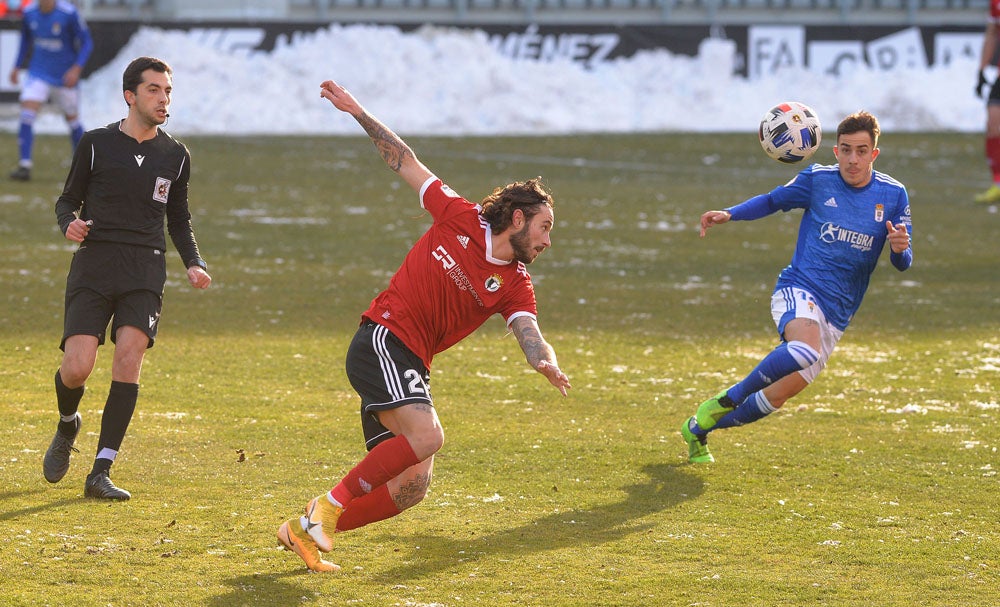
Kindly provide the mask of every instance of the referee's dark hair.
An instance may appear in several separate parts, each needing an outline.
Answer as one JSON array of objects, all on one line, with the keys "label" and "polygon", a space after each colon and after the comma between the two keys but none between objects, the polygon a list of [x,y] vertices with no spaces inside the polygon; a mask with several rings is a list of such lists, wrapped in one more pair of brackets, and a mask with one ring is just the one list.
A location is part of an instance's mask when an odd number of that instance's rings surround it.
[{"label": "referee's dark hair", "polygon": [[123,96],[125,91],[130,91],[136,94],[139,86],[143,81],[142,73],[149,69],[162,73],[172,75],[172,68],[164,61],[154,57],[143,56],[135,59],[125,68],[123,75]]},{"label": "referee's dark hair", "polygon": [[498,234],[504,231],[512,224],[514,211],[520,208],[528,222],[541,209],[541,205],[553,206],[553,199],[550,193],[546,191],[540,176],[523,182],[516,182],[497,188],[481,202],[481,215],[490,224],[492,233]]}]

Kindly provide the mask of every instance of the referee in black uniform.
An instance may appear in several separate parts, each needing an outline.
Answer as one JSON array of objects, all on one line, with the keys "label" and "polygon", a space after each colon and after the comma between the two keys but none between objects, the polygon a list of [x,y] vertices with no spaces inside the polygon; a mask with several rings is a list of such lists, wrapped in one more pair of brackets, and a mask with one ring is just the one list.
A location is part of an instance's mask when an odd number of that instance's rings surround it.
[{"label": "referee in black uniform", "polygon": [[110,338],[115,344],[111,384],[104,410],[94,466],[86,480],[84,493],[87,497],[127,501],[131,493],[115,486],[108,476],[136,407],[143,354],[153,345],[157,331],[166,276],[164,217],[169,235],[187,269],[189,284],[204,290],[212,283],[194,237],[188,205],[190,155],[186,147],[159,128],[167,120],[172,89],[171,68],[163,61],[149,56],[134,59],[123,73],[123,95],[129,109],[126,119],[85,133],[76,150],[64,190],[54,206],[59,225],[66,238],[81,244],[73,257],[66,284],[64,332],[60,347],[64,354],[54,382],[61,421],[42,462],[45,479],[58,483],[68,471],[73,445],[82,423],[78,408],[110,321]]}]

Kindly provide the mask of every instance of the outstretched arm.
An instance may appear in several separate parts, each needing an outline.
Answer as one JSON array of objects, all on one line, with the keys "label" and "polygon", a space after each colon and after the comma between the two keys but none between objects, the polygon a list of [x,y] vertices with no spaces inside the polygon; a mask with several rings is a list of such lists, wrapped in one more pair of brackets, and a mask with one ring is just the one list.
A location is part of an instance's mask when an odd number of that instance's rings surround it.
[{"label": "outstretched arm", "polygon": [[535,319],[529,316],[521,316],[513,320],[510,326],[529,364],[537,371],[542,374],[565,396],[571,387],[568,377],[559,369],[554,349],[543,339]]},{"label": "outstretched arm", "polygon": [[414,153],[402,139],[368,112],[358,102],[347,90],[332,80],[321,83],[321,97],[328,99],[336,108],[351,115],[355,118],[372,140],[379,153],[388,165],[394,171],[415,190],[419,191],[420,188],[432,174],[416,157]]},{"label": "outstretched arm", "polygon": [[710,227],[723,224],[732,220],[737,221],[755,220],[779,211],[770,193],[754,196],[739,204],[720,211],[714,210],[705,212],[701,217],[700,223],[701,227],[700,236],[704,237]]},{"label": "outstretched arm", "polygon": [[701,227],[700,232],[700,237],[704,238],[708,229],[716,225],[720,225],[727,222],[731,219],[731,212],[724,210],[720,211],[714,210],[706,211],[701,217],[700,222]]}]

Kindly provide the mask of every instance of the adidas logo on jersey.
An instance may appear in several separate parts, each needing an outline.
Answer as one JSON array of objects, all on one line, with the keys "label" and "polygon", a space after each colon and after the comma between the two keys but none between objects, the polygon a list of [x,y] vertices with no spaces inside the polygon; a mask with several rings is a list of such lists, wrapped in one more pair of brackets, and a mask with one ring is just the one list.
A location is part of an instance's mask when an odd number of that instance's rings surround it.
[{"label": "adidas logo on jersey", "polygon": [[468,236],[462,235],[458,235],[457,238],[458,241],[463,248],[463,249],[467,249],[470,239]]},{"label": "adidas logo on jersey", "polygon": [[824,206],[833,207],[835,208],[838,207],[835,198],[831,197],[825,201]]}]

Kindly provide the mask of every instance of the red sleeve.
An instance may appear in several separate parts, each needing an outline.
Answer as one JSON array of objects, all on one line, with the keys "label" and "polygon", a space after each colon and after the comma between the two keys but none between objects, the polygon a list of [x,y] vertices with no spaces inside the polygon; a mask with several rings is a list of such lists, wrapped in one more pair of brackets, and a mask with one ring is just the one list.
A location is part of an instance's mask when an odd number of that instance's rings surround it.
[{"label": "red sleeve", "polygon": [[537,320],[537,306],[533,284],[524,264],[518,263],[516,272],[517,288],[514,295],[503,307],[501,314],[508,326],[516,317],[527,315]]},{"label": "red sleeve", "polygon": [[442,221],[475,205],[462,197],[436,177],[432,177],[421,187],[420,198],[421,206],[431,214],[435,222]]}]

